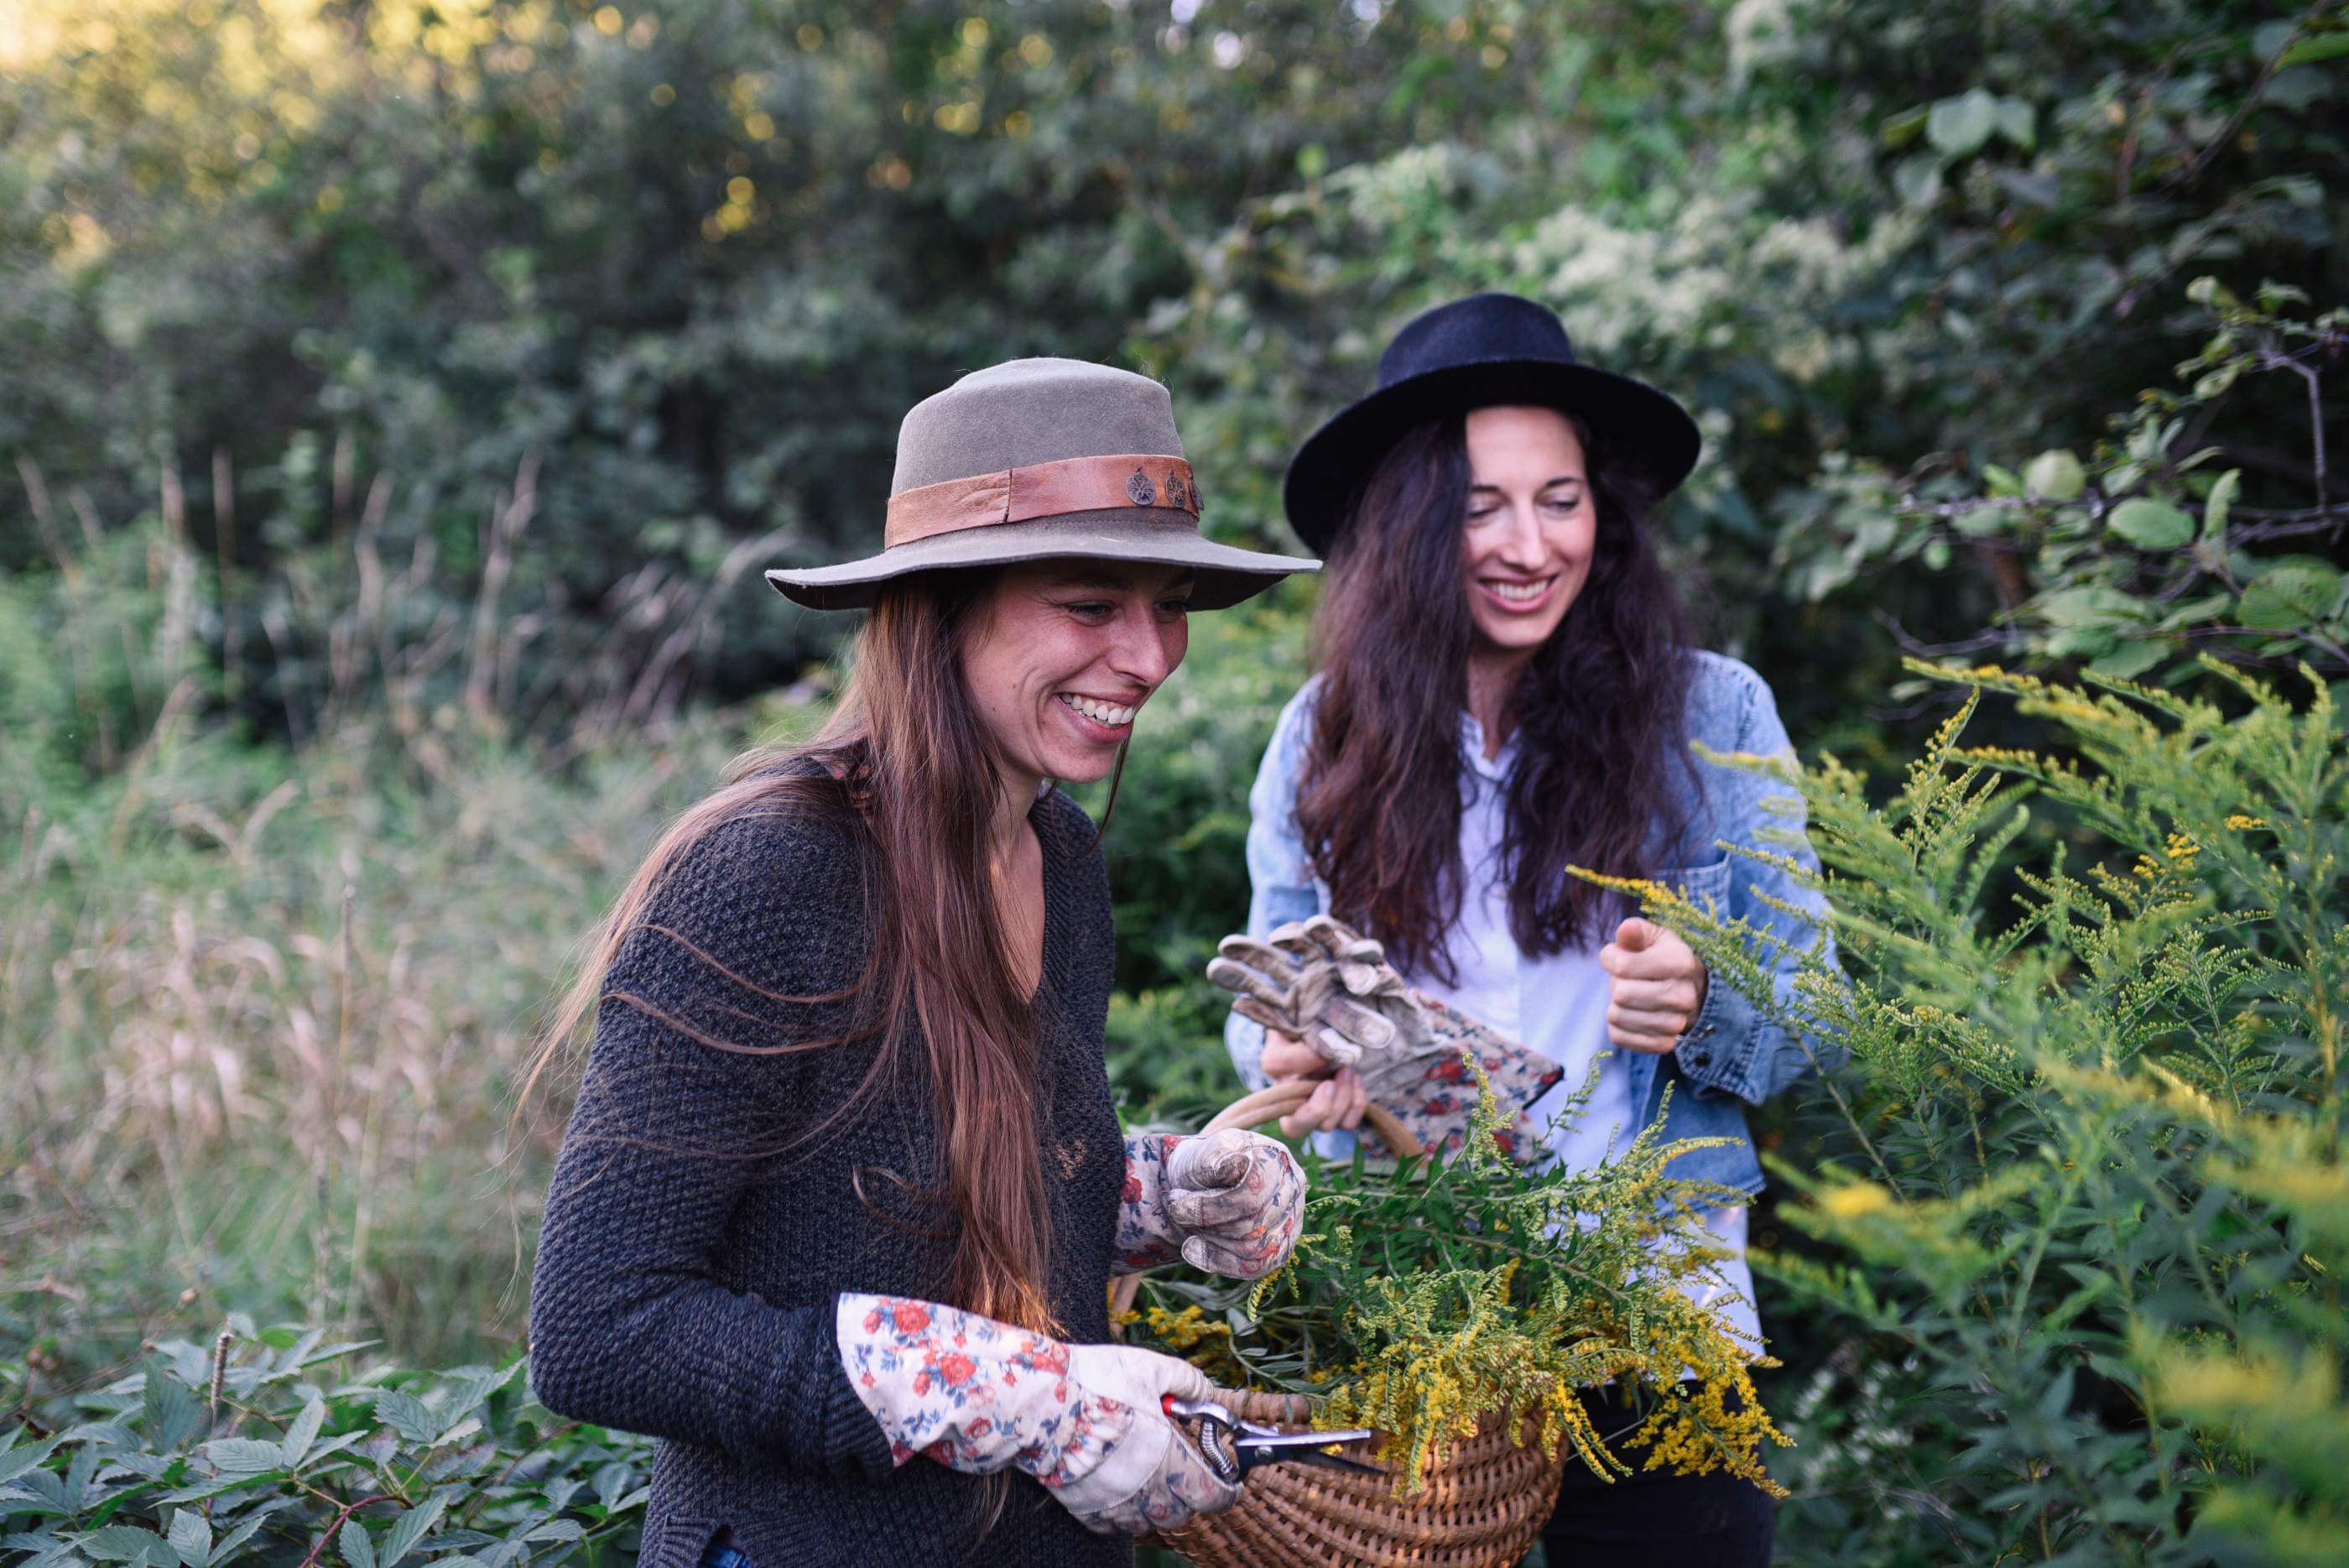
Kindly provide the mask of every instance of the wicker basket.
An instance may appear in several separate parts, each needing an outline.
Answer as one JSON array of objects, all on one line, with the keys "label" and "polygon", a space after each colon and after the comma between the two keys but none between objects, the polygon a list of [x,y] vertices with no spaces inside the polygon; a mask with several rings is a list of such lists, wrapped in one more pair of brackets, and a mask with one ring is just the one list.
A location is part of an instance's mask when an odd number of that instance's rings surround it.
[{"label": "wicker basket", "polygon": [[[1555,1505],[1567,1456],[1548,1459],[1531,1438],[1520,1447],[1496,1417],[1424,1472],[1423,1490],[1397,1499],[1391,1480],[1299,1464],[1268,1466],[1251,1474],[1240,1501],[1227,1512],[1198,1518],[1183,1529],[1148,1539],[1206,1568],[1513,1568],[1530,1549]],[[1312,1091],[1311,1084],[1288,1083],[1249,1096],[1222,1112],[1205,1130],[1257,1126],[1295,1109]],[[1300,1396],[1227,1391],[1217,1396],[1243,1418],[1299,1429],[1309,1427],[1309,1402]],[[1381,1107],[1372,1106],[1365,1118],[1399,1155],[1419,1153],[1419,1144]],[[1117,1309],[1130,1311],[1139,1277],[1118,1281]]]}]

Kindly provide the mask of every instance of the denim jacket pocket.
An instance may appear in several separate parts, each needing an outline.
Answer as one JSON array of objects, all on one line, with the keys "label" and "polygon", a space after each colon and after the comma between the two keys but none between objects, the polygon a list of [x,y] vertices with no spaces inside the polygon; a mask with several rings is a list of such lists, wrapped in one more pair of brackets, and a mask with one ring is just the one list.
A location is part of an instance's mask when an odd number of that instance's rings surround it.
[{"label": "denim jacket pocket", "polygon": [[1724,856],[1716,860],[1700,865],[1664,868],[1655,878],[1702,909],[1709,904],[1717,918],[1730,918],[1729,902],[1733,867],[1730,857]]}]

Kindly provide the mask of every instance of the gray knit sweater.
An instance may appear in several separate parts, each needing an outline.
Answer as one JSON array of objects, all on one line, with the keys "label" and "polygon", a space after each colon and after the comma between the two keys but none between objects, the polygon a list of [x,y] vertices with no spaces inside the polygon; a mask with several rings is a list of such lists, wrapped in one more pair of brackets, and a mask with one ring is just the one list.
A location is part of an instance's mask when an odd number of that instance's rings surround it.
[{"label": "gray knit sweater", "polygon": [[[778,1155],[777,1146],[844,1104],[874,1060],[871,1042],[782,1055],[721,1051],[692,1036],[755,1046],[839,1033],[848,1010],[776,1002],[843,991],[858,981],[873,947],[862,895],[870,844],[852,825],[817,820],[805,808],[730,822],[689,850],[618,954],[604,986],[589,1064],[547,1201],[532,1299],[532,1386],[547,1407],[571,1417],[659,1437],[642,1568],[691,1568],[722,1526],[758,1568],[1131,1563],[1130,1543],[1089,1533],[1028,1477],[1011,1471],[1009,1506],[981,1539],[982,1481],[920,1457],[893,1467],[888,1443],[849,1385],[835,1347],[833,1303],[843,1291],[947,1299],[954,1221],[932,1194],[943,1188],[931,1075],[918,1033],[906,1043],[897,1080],[809,1144]],[[1047,932],[1037,1009],[1039,1139],[1051,1209],[1050,1302],[1073,1341],[1107,1341],[1105,1293],[1125,1164],[1102,1056],[1113,948],[1106,877],[1089,816],[1056,790],[1030,814],[1043,848]]]}]

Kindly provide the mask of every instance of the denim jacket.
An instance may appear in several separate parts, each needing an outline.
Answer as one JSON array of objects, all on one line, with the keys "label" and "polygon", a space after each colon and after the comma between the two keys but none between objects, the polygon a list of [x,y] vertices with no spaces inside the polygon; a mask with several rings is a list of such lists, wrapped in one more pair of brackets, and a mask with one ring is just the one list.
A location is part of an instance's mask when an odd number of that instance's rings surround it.
[{"label": "denim jacket", "polygon": [[[1752,1002],[1725,984],[1713,983],[1689,1030],[1667,1054],[1627,1054],[1631,1102],[1642,1129],[1654,1122],[1671,1085],[1662,1134],[1669,1138],[1727,1137],[1731,1145],[1690,1152],[1674,1162],[1672,1174],[1755,1193],[1764,1182],[1746,1127],[1744,1109],[1779,1093],[1814,1064],[1814,1046],[1764,1019]],[[1730,844],[1785,855],[1813,872],[1818,864],[1806,842],[1793,849],[1762,839],[1763,827],[1799,828],[1804,821],[1799,799],[1775,779],[1698,758],[1694,799],[1678,798],[1650,837],[1654,877],[1702,905],[1709,898],[1725,919],[1744,919],[1802,950],[1822,939],[1825,905],[1819,895],[1777,866],[1727,851]],[[1247,931],[1255,936],[1328,909],[1329,888],[1312,870],[1295,817],[1296,795],[1321,677],[1315,676],[1284,709],[1251,792],[1247,855],[1253,889]],[[1791,757],[1792,750],[1767,684],[1745,664],[1715,653],[1697,651],[1685,716],[1687,738],[1717,752]],[[1226,1044],[1245,1082],[1262,1086],[1263,1029],[1235,1013],[1226,1024]],[[1351,1155],[1351,1133],[1317,1134],[1316,1146],[1334,1158]],[[1795,969],[1788,958],[1774,969],[1782,1000],[1791,988]],[[1774,898],[1811,912],[1814,920],[1799,919],[1764,900]],[[1677,841],[1667,841],[1663,823],[1684,817],[1687,826]]]}]

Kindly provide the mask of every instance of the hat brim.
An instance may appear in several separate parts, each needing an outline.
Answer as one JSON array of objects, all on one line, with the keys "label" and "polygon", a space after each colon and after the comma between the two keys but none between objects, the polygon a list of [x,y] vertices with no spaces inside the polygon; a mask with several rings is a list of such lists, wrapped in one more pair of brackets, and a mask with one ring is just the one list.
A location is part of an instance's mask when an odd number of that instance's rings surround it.
[{"label": "hat brim", "polygon": [[1291,574],[1319,570],[1319,561],[1242,549],[1205,540],[1189,523],[1168,524],[1164,510],[1121,508],[1077,513],[940,534],[848,563],[804,570],[769,570],[766,580],[792,601],[816,610],[869,608],[884,584],[918,572],[1069,558],[1189,566],[1195,574],[1192,609],[1216,610],[1242,602]]},{"label": "hat brim", "polygon": [[1328,421],[1299,448],[1284,480],[1283,504],[1293,528],[1309,547],[1325,556],[1342,526],[1357,492],[1383,451],[1413,424],[1484,407],[1522,405],[1556,408],[1587,421],[1661,497],[1682,483],[1695,464],[1702,442],[1695,421],[1677,400],[1647,383],[1595,367],[1533,359],[1494,359],[1447,366],[1402,379],[1368,395]]}]

